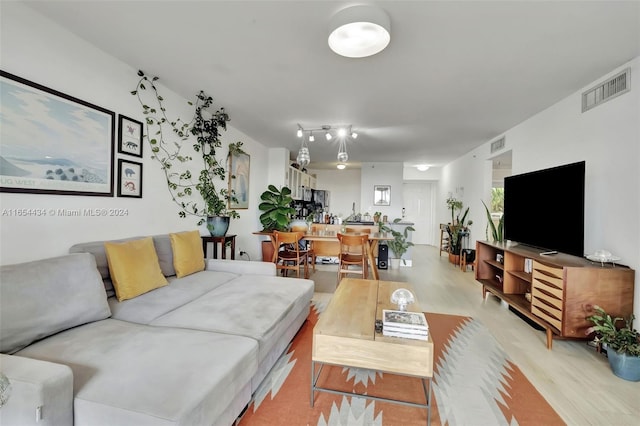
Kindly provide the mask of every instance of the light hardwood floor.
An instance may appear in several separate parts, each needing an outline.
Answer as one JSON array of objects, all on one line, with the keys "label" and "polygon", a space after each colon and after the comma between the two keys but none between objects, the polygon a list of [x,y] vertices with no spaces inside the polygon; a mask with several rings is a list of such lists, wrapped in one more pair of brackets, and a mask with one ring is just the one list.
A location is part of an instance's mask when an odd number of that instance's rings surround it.
[{"label": "light hardwood floor", "polygon": [[[394,270],[380,271],[380,280],[411,282],[424,311],[470,316],[482,322],[492,333],[513,361],[565,421],[568,425],[640,425],[640,382],[631,382],[620,379],[613,375],[606,359],[583,341],[554,340],[552,350],[546,350],[544,332],[534,329],[504,306],[496,297],[489,295],[485,301],[482,297],[481,285],[475,281],[471,268],[465,273],[450,263],[444,254],[440,258],[438,248],[431,246],[421,245],[413,247],[413,266]],[[330,292],[335,289],[337,275],[334,266],[319,266],[319,271],[310,277],[316,282],[316,292]]]}]

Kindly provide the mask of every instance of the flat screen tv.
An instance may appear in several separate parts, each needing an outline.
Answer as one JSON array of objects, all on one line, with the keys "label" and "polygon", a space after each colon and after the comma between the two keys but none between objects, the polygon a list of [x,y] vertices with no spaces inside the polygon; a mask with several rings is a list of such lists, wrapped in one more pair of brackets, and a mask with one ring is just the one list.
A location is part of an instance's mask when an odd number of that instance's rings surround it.
[{"label": "flat screen tv", "polygon": [[555,251],[584,257],[584,209],[585,161],[574,163],[537,171],[506,177],[504,183],[504,236],[508,240],[536,247],[546,251]]}]

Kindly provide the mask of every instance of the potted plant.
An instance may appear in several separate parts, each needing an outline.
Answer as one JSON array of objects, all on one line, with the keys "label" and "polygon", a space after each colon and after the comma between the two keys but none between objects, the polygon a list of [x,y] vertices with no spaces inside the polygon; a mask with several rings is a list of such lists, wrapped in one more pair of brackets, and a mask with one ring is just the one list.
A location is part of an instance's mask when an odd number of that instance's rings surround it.
[{"label": "potted plant", "polygon": [[[381,232],[389,232],[395,239],[387,241],[388,246],[395,256],[391,258],[390,263],[393,269],[399,267],[400,258],[406,265],[406,260],[401,258],[414,243],[407,241],[409,231],[416,231],[412,226],[406,226],[402,232],[396,230],[385,224],[380,227]],[[396,224],[400,222],[402,218],[395,218],[392,224]]]},{"label": "potted plant", "polygon": [[[213,102],[212,97],[206,95],[201,91],[196,97],[195,103],[188,103],[195,106],[194,115],[190,121],[184,121],[179,118],[169,119],[164,104],[164,99],[159,93],[155,83],[159,77],[148,78],[143,71],[138,71],[139,80],[136,89],[130,93],[137,97],[142,107],[148,129],[145,137],[151,146],[153,160],[158,161],[165,175],[168,188],[173,200],[180,208],[179,217],[195,216],[199,218],[197,225],[207,222],[207,228],[212,236],[224,236],[228,230],[230,218],[238,218],[239,214],[234,210],[228,208],[230,202],[237,201],[235,194],[229,187],[227,181],[227,171],[224,166],[216,157],[216,151],[222,144],[220,137],[221,131],[226,129],[226,123],[230,119],[223,107],[212,113],[205,113]],[[191,139],[190,135],[197,139],[191,145],[194,151],[200,153],[202,162],[197,173],[192,173],[194,157],[181,151]],[[243,153],[241,141],[229,144],[228,156]],[[156,106],[152,106],[143,99],[143,92],[147,90],[148,85],[155,96],[151,99]],[[203,200],[194,200],[193,196],[197,193]],[[175,171],[177,165],[183,165],[182,170]],[[197,175],[197,183],[193,180]],[[171,131],[166,130],[167,125]]]},{"label": "potted plant", "polygon": [[374,224],[375,224],[379,226],[381,219],[382,215],[381,212],[377,211],[373,214],[373,218]]},{"label": "potted plant", "polygon": [[[295,214],[295,209],[290,206],[293,201],[290,188],[285,186],[280,189],[273,185],[268,185],[268,188],[261,195],[261,202],[258,209],[263,212],[260,216],[260,221],[263,227],[262,232],[284,231],[288,230],[292,215]],[[273,245],[271,241],[262,241],[262,251],[263,261],[270,261],[273,256]]]},{"label": "potted plant", "polygon": [[504,214],[502,214],[499,221],[497,227],[493,220],[491,213],[483,200],[482,202],[486,211],[488,223],[487,226],[487,240],[488,238],[488,231],[490,228],[492,237],[494,242],[503,242],[504,218]]},{"label": "potted plant", "polygon": [[[609,363],[612,370],[615,375],[629,381],[640,381],[640,334],[637,330],[633,329],[633,314],[626,320],[620,317],[613,318],[608,314],[599,306],[594,306],[595,314],[586,318],[595,325],[587,329],[586,333],[589,334],[595,333],[595,339],[598,343],[606,346],[606,351]],[[618,322],[622,322],[622,326],[618,327]]]},{"label": "potted plant", "polygon": [[473,220],[466,221],[469,211],[469,206],[465,210],[461,217],[460,214],[463,207],[463,202],[452,197],[451,197],[445,201],[448,207],[451,211],[451,222],[447,226],[447,231],[449,238],[449,260],[451,263],[458,264],[459,262],[462,245],[462,238],[468,231],[469,227],[473,224]]}]

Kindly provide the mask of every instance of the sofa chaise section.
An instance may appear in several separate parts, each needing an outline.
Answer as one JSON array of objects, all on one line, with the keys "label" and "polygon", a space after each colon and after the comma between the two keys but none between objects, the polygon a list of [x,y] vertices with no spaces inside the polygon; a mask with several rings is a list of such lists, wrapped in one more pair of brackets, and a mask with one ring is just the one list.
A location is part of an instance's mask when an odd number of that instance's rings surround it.
[{"label": "sofa chaise section", "polygon": [[[227,408],[241,395],[244,405],[251,399],[250,381],[257,369],[257,345],[254,340],[237,336],[165,327],[151,327],[118,320],[108,319],[68,330],[33,344],[18,352],[17,356],[31,358],[68,365],[73,372],[74,404],[75,425],[175,425],[230,424],[238,413],[226,413]],[[227,415],[227,422],[220,422]]]}]

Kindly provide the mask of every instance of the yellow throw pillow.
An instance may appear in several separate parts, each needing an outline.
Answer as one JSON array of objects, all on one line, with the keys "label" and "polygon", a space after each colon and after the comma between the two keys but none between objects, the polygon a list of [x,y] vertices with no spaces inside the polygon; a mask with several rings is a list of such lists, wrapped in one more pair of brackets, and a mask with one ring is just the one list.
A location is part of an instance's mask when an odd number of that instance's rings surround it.
[{"label": "yellow throw pillow", "polygon": [[202,271],[205,269],[204,255],[201,236],[197,230],[178,233],[171,233],[170,237],[173,254],[173,261],[176,274],[178,278]]},{"label": "yellow throw pillow", "polygon": [[115,290],[117,299],[121,301],[133,298],[157,288],[167,285],[168,283],[160,268],[156,251],[151,237],[119,243],[113,242],[104,242],[110,273]]}]

